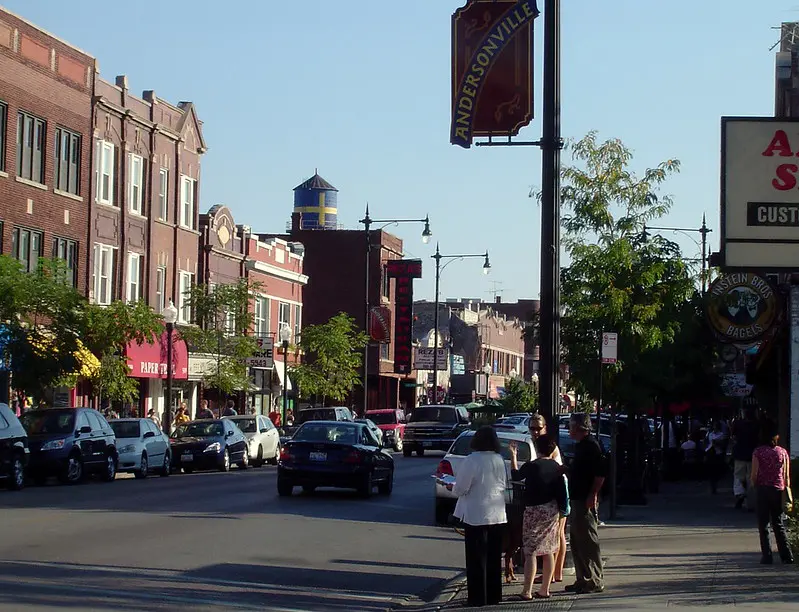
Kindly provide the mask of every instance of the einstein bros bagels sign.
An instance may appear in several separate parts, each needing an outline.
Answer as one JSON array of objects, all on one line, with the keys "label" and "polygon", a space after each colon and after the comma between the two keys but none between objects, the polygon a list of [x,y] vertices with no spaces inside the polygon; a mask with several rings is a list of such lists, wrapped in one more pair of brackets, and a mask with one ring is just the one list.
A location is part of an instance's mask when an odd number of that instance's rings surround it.
[{"label": "einstein bros bagels sign", "polygon": [[724,269],[780,270],[786,268],[796,269],[799,259],[799,121],[768,118],[744,118],[726,117],[722,119],[721,250]]},{"label": "einstein bros bagels sign", "polygon": [[773,326],[779,312],[779,299],[771,284],[765,279],[755,274],[746,272],[737,272],[721,276],[713,283],[707,293],[706,311],[709,322],[716,336],[723,342],[741,344],[746,344],[758,340]]}]

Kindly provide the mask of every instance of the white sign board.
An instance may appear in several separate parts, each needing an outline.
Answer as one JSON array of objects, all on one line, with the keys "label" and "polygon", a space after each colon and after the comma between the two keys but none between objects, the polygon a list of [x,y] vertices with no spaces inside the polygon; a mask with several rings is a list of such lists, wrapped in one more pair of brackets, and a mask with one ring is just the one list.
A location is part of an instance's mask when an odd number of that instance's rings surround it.
[{"label": "white sign board", "polygon": [[259,347],[254,354],[245,360],[248,366],[255,369],[272,369],[274,365],[274,339],[269,337],[255,339]]},{"label": "white sign board", "polygon": [[768,270],[795,268],[799,259],[799,122],[781,119],[724,117],[722,121],[721,154],[721,251],[724,266],[728,268]]},{"label": "white sign board", "polygon": [[603,364],[614,364],[617,360],[617,349],[618,337],[616,332],[605,332],[602,334],[601,359]]},{"label": "white sign board", "polygon": [[436,350],[438,351],[437,364],[438,371],[446,370],[448,366],[448,361],[449,357],[447,348],[440,348],[436,349],[432,347],[414,347],[414,368],[418,370],[433,370],[434,362],[434,355]]}]

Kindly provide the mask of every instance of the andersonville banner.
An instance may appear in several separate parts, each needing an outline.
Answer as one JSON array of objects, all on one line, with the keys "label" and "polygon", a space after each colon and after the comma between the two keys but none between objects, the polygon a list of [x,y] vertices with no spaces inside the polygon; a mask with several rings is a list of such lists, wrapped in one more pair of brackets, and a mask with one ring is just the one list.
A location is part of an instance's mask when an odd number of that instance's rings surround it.
[{"label": "andersonville banner", "polygon": [[466,148],[470,148],[473,137],[498,136],[514,136],[533,119],[533,23],[539,12],[535,0],[468,0],[465,6],[455,11],[452,17],[452,82],[453,94],[451,143]]}]

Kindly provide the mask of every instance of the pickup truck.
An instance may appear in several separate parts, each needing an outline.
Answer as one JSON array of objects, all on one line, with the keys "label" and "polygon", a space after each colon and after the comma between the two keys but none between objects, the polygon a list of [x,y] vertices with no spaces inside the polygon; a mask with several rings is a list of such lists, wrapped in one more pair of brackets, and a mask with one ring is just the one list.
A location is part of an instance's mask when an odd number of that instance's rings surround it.
[{"label": "pickup truck", "polygon": [[403,442],[403,456],[410,457],[414,451],[419,456],[423,456],[425,450],[448,451],[455,439],[464,431],[470,429],[470,422],[469,415],[465,407],[450,405],[428,405],[414,408],[405,427]]}]

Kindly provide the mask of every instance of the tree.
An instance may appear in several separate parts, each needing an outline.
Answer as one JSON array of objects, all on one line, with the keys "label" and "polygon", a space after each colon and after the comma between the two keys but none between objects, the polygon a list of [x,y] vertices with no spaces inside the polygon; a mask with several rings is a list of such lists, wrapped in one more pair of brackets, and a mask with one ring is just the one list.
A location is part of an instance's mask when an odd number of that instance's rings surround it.
[{"label": "tree", "polygon": [[305,362],[292,368],[292,377],[298,388],[301,396],[306,399],[314,396],[321,399],[323,406],[327,399],[343,402],[354,388],[361,383],[360,372],[362,365],[362,351],[368,340],[368,336],[359,330],[353,317],[341,312],[325,323],[306,327],[302,332],[299,344],[305,356]]},{"label": "tree", "polygon": [[532,412],[536,411],[538,404],[538,399],[537,392],[532,383],[524,381],[521,377],[512,377],[507,379],[505,386],[505,394],[501,401],[502,406],[505,413]]},{"label": "tree", "polygon": [[207,387],[216,389],[224,395],[248,389],[250,382],[246,359],[252,356],[258,348],[255,338],[249,334],[253,323],[253,315],[250,308],[251,294],[260,288],[260,284],[242,279],[235,283],[209,286],[201,284],[194,285],[186,296],[196,325],[181,326],[180,333],[195,352],[210,354],[216,357],[214,366],[203,375],[203,382]]}]

